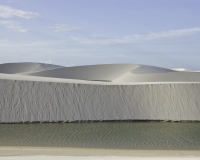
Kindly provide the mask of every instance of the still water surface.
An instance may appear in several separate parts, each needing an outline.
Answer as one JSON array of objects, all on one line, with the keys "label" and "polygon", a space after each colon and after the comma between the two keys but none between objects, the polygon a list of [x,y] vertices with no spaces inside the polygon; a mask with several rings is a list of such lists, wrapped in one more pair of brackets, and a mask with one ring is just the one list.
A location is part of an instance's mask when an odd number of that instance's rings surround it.
[{"label": "still water surface", "polygon": [[0,146],[45,146],[72,147],[111,148],[134,149],[191,149],[200,150],[200,122],[192,122],[187,123],[183,122],[127,122],[82,122],[80,123],[54,123],[20,124],[0,124]]}]

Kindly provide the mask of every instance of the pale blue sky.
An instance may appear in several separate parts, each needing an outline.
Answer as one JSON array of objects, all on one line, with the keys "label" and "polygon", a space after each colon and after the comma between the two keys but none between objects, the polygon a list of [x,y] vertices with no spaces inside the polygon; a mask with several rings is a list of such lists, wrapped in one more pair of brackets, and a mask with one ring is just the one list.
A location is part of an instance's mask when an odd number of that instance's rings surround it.
[{"label": "pale blue sky", "polygon": [[0,63],[17,62],[41,62],[50,63],[67,66],[92,64],[115,63],[127,63],[146,64],[170,68],[183,67],[193,69],[200,70],[200,8],[200,0],[0,0]]}]

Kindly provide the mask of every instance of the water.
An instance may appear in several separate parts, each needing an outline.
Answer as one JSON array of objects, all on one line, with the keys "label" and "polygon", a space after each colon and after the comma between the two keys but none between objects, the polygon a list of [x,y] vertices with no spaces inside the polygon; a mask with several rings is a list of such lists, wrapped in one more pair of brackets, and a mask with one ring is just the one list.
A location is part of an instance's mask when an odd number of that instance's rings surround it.
[{"label": "water", "polygon": [[193,123],[177,122],[110,122],[82,122],[80,123],[54,123],[20,124],[0,124],[0,146],[37,146],[72,147],[102,148],[110,148],[133,149],[187,149],[196,150],[200,149],[200,122]]}]

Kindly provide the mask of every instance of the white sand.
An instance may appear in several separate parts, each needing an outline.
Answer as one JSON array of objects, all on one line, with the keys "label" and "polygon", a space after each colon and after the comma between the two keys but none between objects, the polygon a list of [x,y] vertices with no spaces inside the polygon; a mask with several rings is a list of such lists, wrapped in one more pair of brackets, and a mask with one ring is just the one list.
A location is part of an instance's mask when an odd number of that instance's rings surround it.
[{"label": "white sand", "polygon": [[47,159],[67,159],[65,158],[72,159],[103,159],[136,159],[164,159],[162,160],[169,159],[194,159],[192,160],[200,159],[200,151],[188,150],[133,150],[111,149],[100,149],[78,148],[68,148],[62,147],[62,148],[40,147],[0,147],[0,159],[26,159],[27,157],[33,159],[40,159],[38,158]]},{"label": "white sand", "polygon": [[46,70],[50,70],[58,68],[62,68],[63,66],[54,65],[50,64],[38,63],[27,62],[23,63],[10,63],[0,64],[0,73],[15,74],[20,74],[24,73],[22,74],[29,73],[38,72]]},{"label": "white sand", "polygon": [[19,122],[37,122],[80,121],[85,121],[89,120],[93,121],[104,120],[165,120],[180,121],[187,120],[200,121],[200,83],[166,83],[134,85],[104,85],[103,82],[98,82],[102,84],[69,83],[47,82],[18,80],[4,79],[0,79],[1,98],[0,107],[0,122],[8,123]]},{"label": "white sand", "polygon": [[184,70],[184,72],[180,69],[168,69],[159,67],[143,65],[135,64],[111,64],[95,65],[83,66],[67,67],[54,65],[50,64],[34,63],[10,63],[6,64],[0,64],[0,73],[15,74],[19,74],[40,77],[46,77],[66,79],[71,79],[91,81],[117,82],[121,83],[126,82],[130,83],[133,82],[200,82],[200,74],[197,72],[195,72]]},{"label": "white sand", "polygon": [[[0,64],[0,88],[1,92],[0,117],[0,122],[8,122],[57,121],[94,120],[135,120],[200,120],[200,83],[200,73],[179,69],[172,70],[163,68],[142,65],[126,64],[98,65],[71,67],[67,67],[37,63],[10,63],[10,64]],[[106,149],[67,148],[24,147],[0,147],[0,159],[6,160],[45,159],[43,160],[64,159],[113,159],[117,160],[140,159],[182,160],[190,159],[195,160],[200,159],[200,151],[195,151],[145,150],[128,150]]]},{"label": "white sand", "polygon": [[16,156],[12,157],[0,157],[0,160],[33,160],[199,160],[199,156],[198,158],[194,157],[125,157],[107,156]]},{"label": "white sand", "polygon": [[98,65],[71,67],[65,67],[53,65],[30,63],[15,63],[11,64],[0,64],[0,85],[1,94],[0,111],[0,122],[4,123],[23,122],[36,122],[81,121],[85,121],[89,120],[93,121],[106,120],[162,120],[181,121],[185,120],[200,121],[200,73],[194,72],[180,72],[162,68],[142,65],[126,64],[116,64]]}]

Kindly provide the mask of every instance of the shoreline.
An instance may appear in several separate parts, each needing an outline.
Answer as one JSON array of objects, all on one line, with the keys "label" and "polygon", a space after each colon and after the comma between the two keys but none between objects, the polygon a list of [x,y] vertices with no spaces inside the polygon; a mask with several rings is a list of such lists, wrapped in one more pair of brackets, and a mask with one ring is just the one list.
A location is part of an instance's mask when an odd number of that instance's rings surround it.
[{"label": "shoreline", "polygon": [[62,147],[45,147],[17,146],[0,146],[0,157],[21,156],[39,156],[43,155],[50,156],[107,156],[128,157],[200,157],[200,150],[142,150],[122,149],[110,149],[90,148],[82,148]]},{"label": "shoreline", "polygon": [[200,120],[156,120],[140,119],[127,119],[121,120],[115,119],[117,120],[83,120],[67,121],[50,121],[52,122],[46,121],[35,121],[27,122],[29,121],[21,122],[1,122],[0,120],[0,125],[9,124],[39,124],[48,124],[52,123],[50,124],[61,123],[59,124],[66,123],[100,123],[98,122],[105,123],[112,123],[119,122],[123,123],[124,122],[143,123],[159,123],[157,122],[162,123],[200,123]]}]

